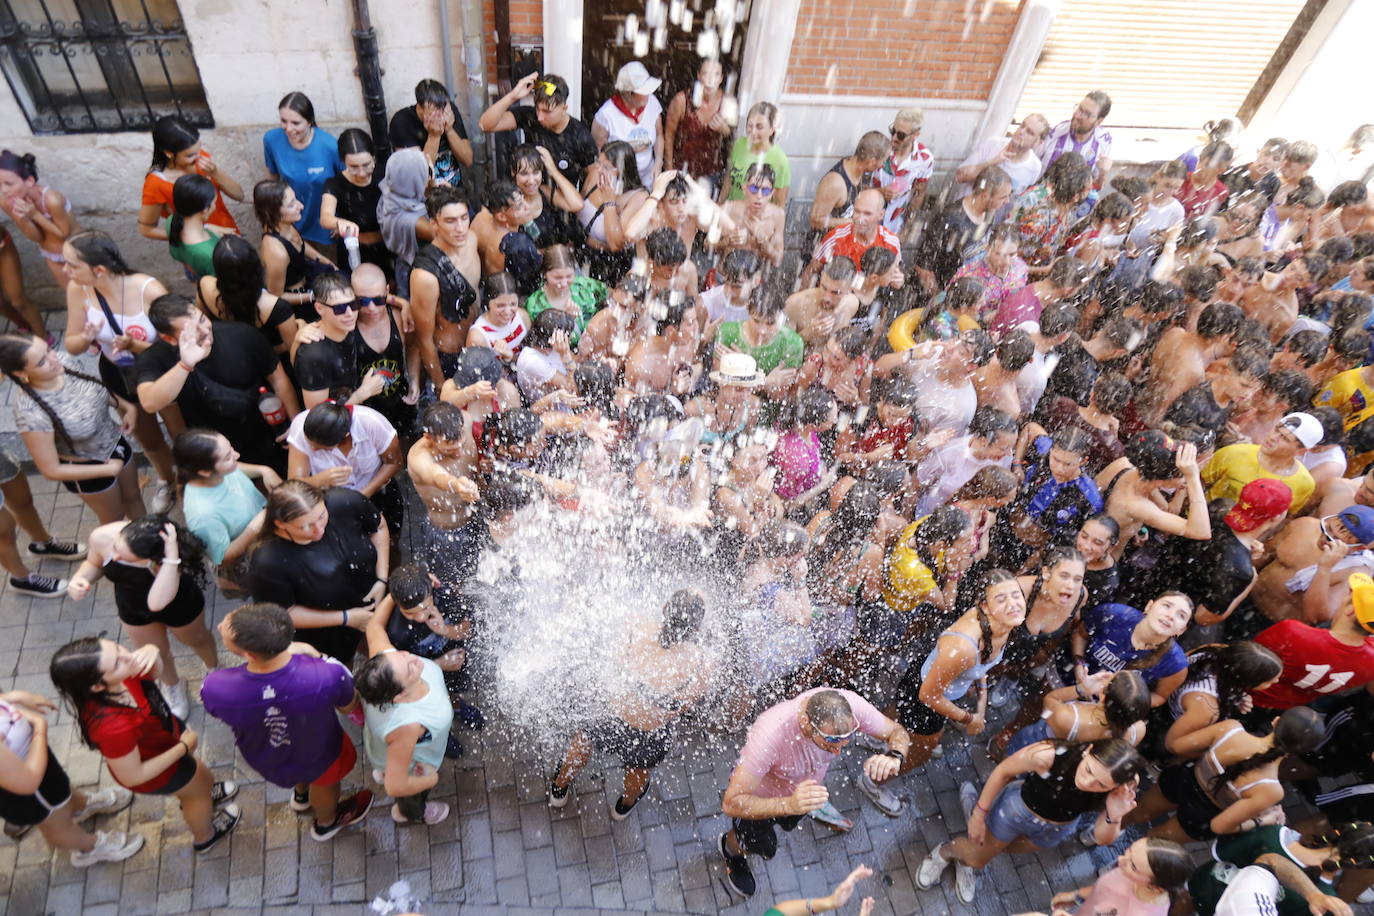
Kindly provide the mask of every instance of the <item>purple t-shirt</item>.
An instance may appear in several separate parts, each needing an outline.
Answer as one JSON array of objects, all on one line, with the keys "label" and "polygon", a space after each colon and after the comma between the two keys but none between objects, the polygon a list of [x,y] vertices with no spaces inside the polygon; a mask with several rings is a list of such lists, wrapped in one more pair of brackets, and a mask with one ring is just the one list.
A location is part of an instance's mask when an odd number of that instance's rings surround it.
[{"label": "purple t-shirt", "polygon": [[1004,334],[1026,321],[1038,321],[1045,305],[1035,294],[1034,284],[1028,284],[1004,298],[988,328],[989,332],[997,336]]},{"label": "purple t-shirt", "polygon": [[297,655],[285,667],[268,674],[251,673],[244,666],[208,672],[201,690],[201,701],[207,712],[231,726],[244,759],[268,781],[283,787],[312,782],[338,759],[344,735],[334,707],[347,705],[354,696],[353,680],[347,668],[336,661]]}]

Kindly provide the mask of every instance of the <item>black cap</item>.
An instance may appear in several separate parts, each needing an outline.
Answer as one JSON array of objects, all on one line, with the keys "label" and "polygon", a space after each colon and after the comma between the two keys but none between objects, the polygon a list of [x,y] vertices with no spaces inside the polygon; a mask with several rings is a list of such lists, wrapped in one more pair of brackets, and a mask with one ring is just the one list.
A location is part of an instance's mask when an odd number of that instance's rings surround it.
[{"label": "black cap", "polygon": [[500,381],[503,375],[500,360],[493,349],[487,347],[471,346],[460,351],[452,379],[458,387],[463,388],[481,381],[486,381],[494,385]]}]

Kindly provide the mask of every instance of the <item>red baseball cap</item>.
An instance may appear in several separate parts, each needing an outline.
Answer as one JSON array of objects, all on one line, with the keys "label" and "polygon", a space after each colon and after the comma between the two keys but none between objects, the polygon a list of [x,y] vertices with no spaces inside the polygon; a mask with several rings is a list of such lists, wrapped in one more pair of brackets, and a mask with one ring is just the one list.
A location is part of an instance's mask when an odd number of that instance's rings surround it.
[{"label": "red baseball cap", "polygon": [[1253,531],[1265,523],[1284,514],[1290,507],[1292,500],[1292,492],[1288,485],[1280,480],[1269,478],[1258,478],[1247,483],[1241,491],[1237,503],[1227,514],[1224,520],[1233,531],[1240,532]]}]

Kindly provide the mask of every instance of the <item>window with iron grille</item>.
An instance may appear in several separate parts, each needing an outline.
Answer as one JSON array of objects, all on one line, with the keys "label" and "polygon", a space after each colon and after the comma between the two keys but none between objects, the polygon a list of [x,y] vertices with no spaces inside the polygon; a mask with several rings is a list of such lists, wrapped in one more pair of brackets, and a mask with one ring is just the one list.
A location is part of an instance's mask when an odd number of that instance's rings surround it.
[{"label": "window with iron grille", "polygon": [[0,67],[35,134],[64,134],[147,130],[163,114],[178,114],[197,127],[213,127],[213,119],[176,0],[0,0]]}]

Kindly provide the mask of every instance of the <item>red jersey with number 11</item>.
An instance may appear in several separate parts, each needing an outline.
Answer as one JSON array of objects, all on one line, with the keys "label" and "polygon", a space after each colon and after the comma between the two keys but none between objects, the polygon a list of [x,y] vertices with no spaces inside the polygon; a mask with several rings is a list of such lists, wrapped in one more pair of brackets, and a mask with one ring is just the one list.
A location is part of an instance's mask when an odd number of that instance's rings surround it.
[{"label": "red jersey with number 11", "polygon": [[1352,646],[1339,641],[1328,630],[1308,625],[1295,620],[1285,620],[1266,629],[1255,637],[1256,642],[1274,651],[1283,660],[1283,671],[1277,682],[1266,689],[1251,692],[1256,706],[1281,710],[1307,704],[1317,697],[1367,685],[1374,680],[1374,637],[1368,637],[1360,645]]}]

